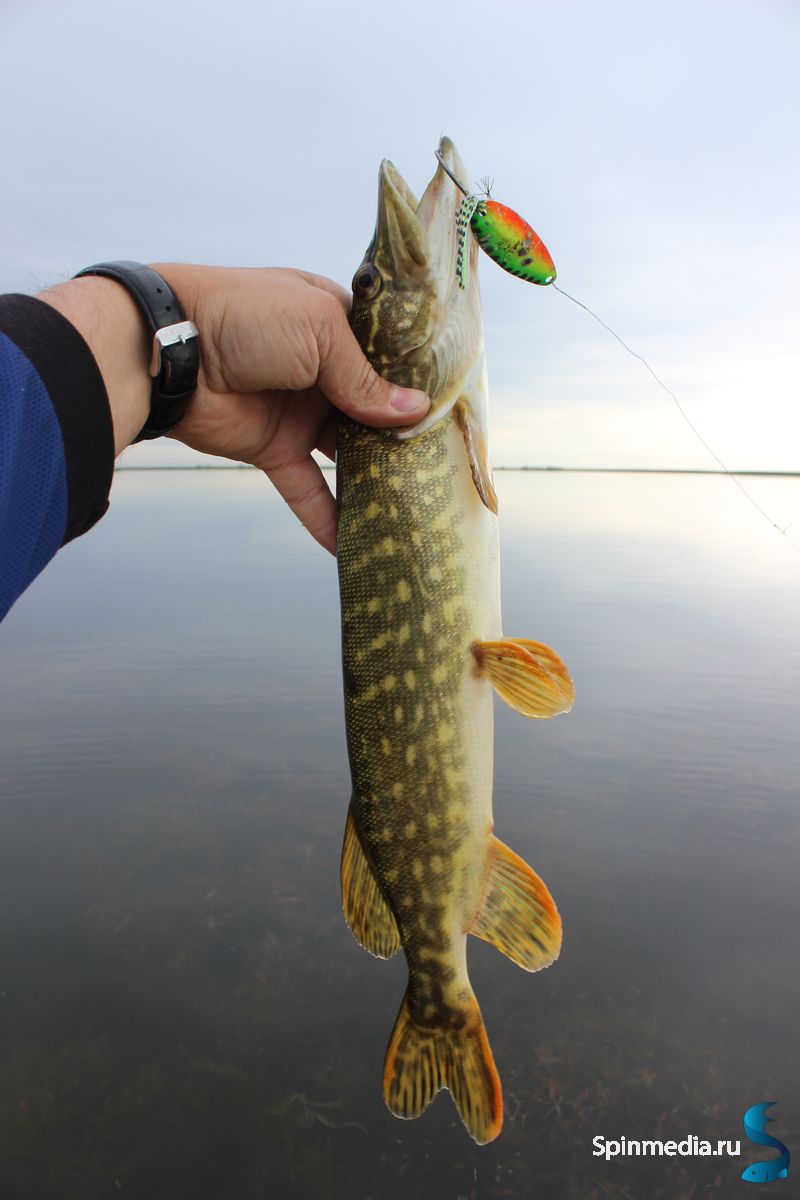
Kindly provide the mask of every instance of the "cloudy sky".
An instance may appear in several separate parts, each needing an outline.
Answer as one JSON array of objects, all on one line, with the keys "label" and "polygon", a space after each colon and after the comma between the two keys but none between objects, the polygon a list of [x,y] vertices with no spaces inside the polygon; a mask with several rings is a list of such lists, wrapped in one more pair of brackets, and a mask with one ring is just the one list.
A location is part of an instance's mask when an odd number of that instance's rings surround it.
[{"label": "cloudy sky", "polygon": [[[311,3],[83,0],[21,4],[0,0],[0,107],[5,169],[0,196],[3,288],[31,292],[103,257],[305,267],[348,284],[372,233],[379,160],[390,157],[419,195],[432,172],[439,133],[452,135],[475,177],[494,176],[494,196],[525,215],[556,259],[560,285],[589,305],[653,366],[724,461],[733,468],[800,470],[800,298],[798,117],[800,113],[800,7],[792,0],[485,1]],[[553,291],[516,281],[484,258],[481,269],[492,399],[493,459],[500,464],[703,467],[715,465],[645,369],[586,314]],[[127,464],[183,461],[189,452],[166,440],[129,450]]]}]

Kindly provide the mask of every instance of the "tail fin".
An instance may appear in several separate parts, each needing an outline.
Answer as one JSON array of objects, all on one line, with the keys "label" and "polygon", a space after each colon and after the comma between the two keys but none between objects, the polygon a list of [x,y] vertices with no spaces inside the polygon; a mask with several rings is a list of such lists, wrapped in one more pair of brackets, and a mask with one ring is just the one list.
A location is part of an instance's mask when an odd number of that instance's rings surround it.
[{"label": "tail fin", "polygon": [[477,1144],[485,1144],[497,1137],[501,1129],[503,1116],[502,1090],[477,1000],[472,996],[458,1021],[449,1027],[427,1027],[417,1024],[411,1014],[407,993],[403,1000],[386,1053],[383,1082],[384,1098],[389,1109],[397,1116],[408,1119],[419,1116],[443,1087],[450,1090],[462,1121]]}]

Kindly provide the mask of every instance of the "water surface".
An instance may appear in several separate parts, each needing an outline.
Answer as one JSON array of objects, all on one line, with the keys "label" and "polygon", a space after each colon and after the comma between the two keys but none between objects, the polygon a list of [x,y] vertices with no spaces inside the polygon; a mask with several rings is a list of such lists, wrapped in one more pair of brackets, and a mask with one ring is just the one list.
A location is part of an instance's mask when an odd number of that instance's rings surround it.
[{"label": "water surface", "polygon": [[[467,1137],[445,1093],[418,1122],[399,1122],[382,1106],[382,1056],[404,988],[404,962],[377,962],[357,946],[342,921],[337,864],[349,792],[341,700],[335,571],[256,472],[124,473],[116,478],[110,513],[92,533],[64,550],[0,626],[1,956],[0,1194],[3,1200],[307,1198],[311,1200],[688,1197],[735,1194],[742,1168],[762,1153],[746,1144],[742,1159],[596,1159],[592,1137],[741,1138],[744,1108],[774,1098],[775,1133],[791,1147],[800,1172],[800,1088],[797,1056],[800,781],[800,558],[743,504],[729,480],[709,477],[500,473],[505,631],[551,643],[570,666],[578,694],[572,715],[533,723],[497,706],[496,832],[544,876],[562,911],[566,941],[557,965],[528,976],[483,943],[470,944],[471,970],[505,1088],[506,1125],[498,1142],[479,1149]],[[778,512],[800,508],[800,480],[761,481],[761,497]]]}]

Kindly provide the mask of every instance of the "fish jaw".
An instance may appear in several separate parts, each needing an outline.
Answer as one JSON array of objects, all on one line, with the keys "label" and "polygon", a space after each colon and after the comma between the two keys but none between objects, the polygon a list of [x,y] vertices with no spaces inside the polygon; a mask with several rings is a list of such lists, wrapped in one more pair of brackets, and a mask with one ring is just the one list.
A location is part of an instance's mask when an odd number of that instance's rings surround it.
[{"label": "fish jaw", "polygon": [[[469,282],[466,288],[459,287],[456,268],[456,218],[462,194],[439,164],[419,203],[394,165],[385,159],[379,170],[378,210],[374,235],[354,279],[354,300],[349,322],[367,358],[383,376],[398,385],[423,389],[431,398],[431,409],[420,424],[390,434],[402,440],[422,434],[447,415],[462,395],[470,393],[485,372],[481,307],[477,272],[478,248],[475,239],[468,234]],[[438,153],[456,177],[466,177],[466,168],[449,138],[442,138]],[[366,267],[377,273],[380,281],[378,291],[358,287]],[[485,435],[486,419],[482,412],[480,423]]]}]

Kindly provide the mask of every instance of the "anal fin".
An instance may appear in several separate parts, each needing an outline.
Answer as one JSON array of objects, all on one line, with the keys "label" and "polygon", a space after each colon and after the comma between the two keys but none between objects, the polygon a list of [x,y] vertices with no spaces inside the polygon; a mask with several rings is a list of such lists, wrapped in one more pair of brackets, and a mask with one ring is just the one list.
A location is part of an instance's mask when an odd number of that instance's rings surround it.
[{"label": "anal fin", "polygon": [[545,884],[527,864],[496,837],[492,836],[489,849],[489,879],[482,903],[469,932],[492,944],[525,970],[536,971],[550,965],[559,955],[562,937],[561,920],[554,902]]},{"label": "anal fin", "polygon": [[395,918],[384,897],[367,859],[354,822],[351,805],[348,811],[341,858],[341,880],[343,907],[347,923],[357,941],[366,949],[377,957],[388,959],[400,949],[401,941]]},{"label": "anal fin", "polygon": [[472,648],[478,670],[487,677],[501,698],[515,710],[528,717],[549,718],[570,711],[574,698],[574,687],[566,666],[556,652],[544,644],[529,639],[503,638],[495,641],[475,641]]}]

